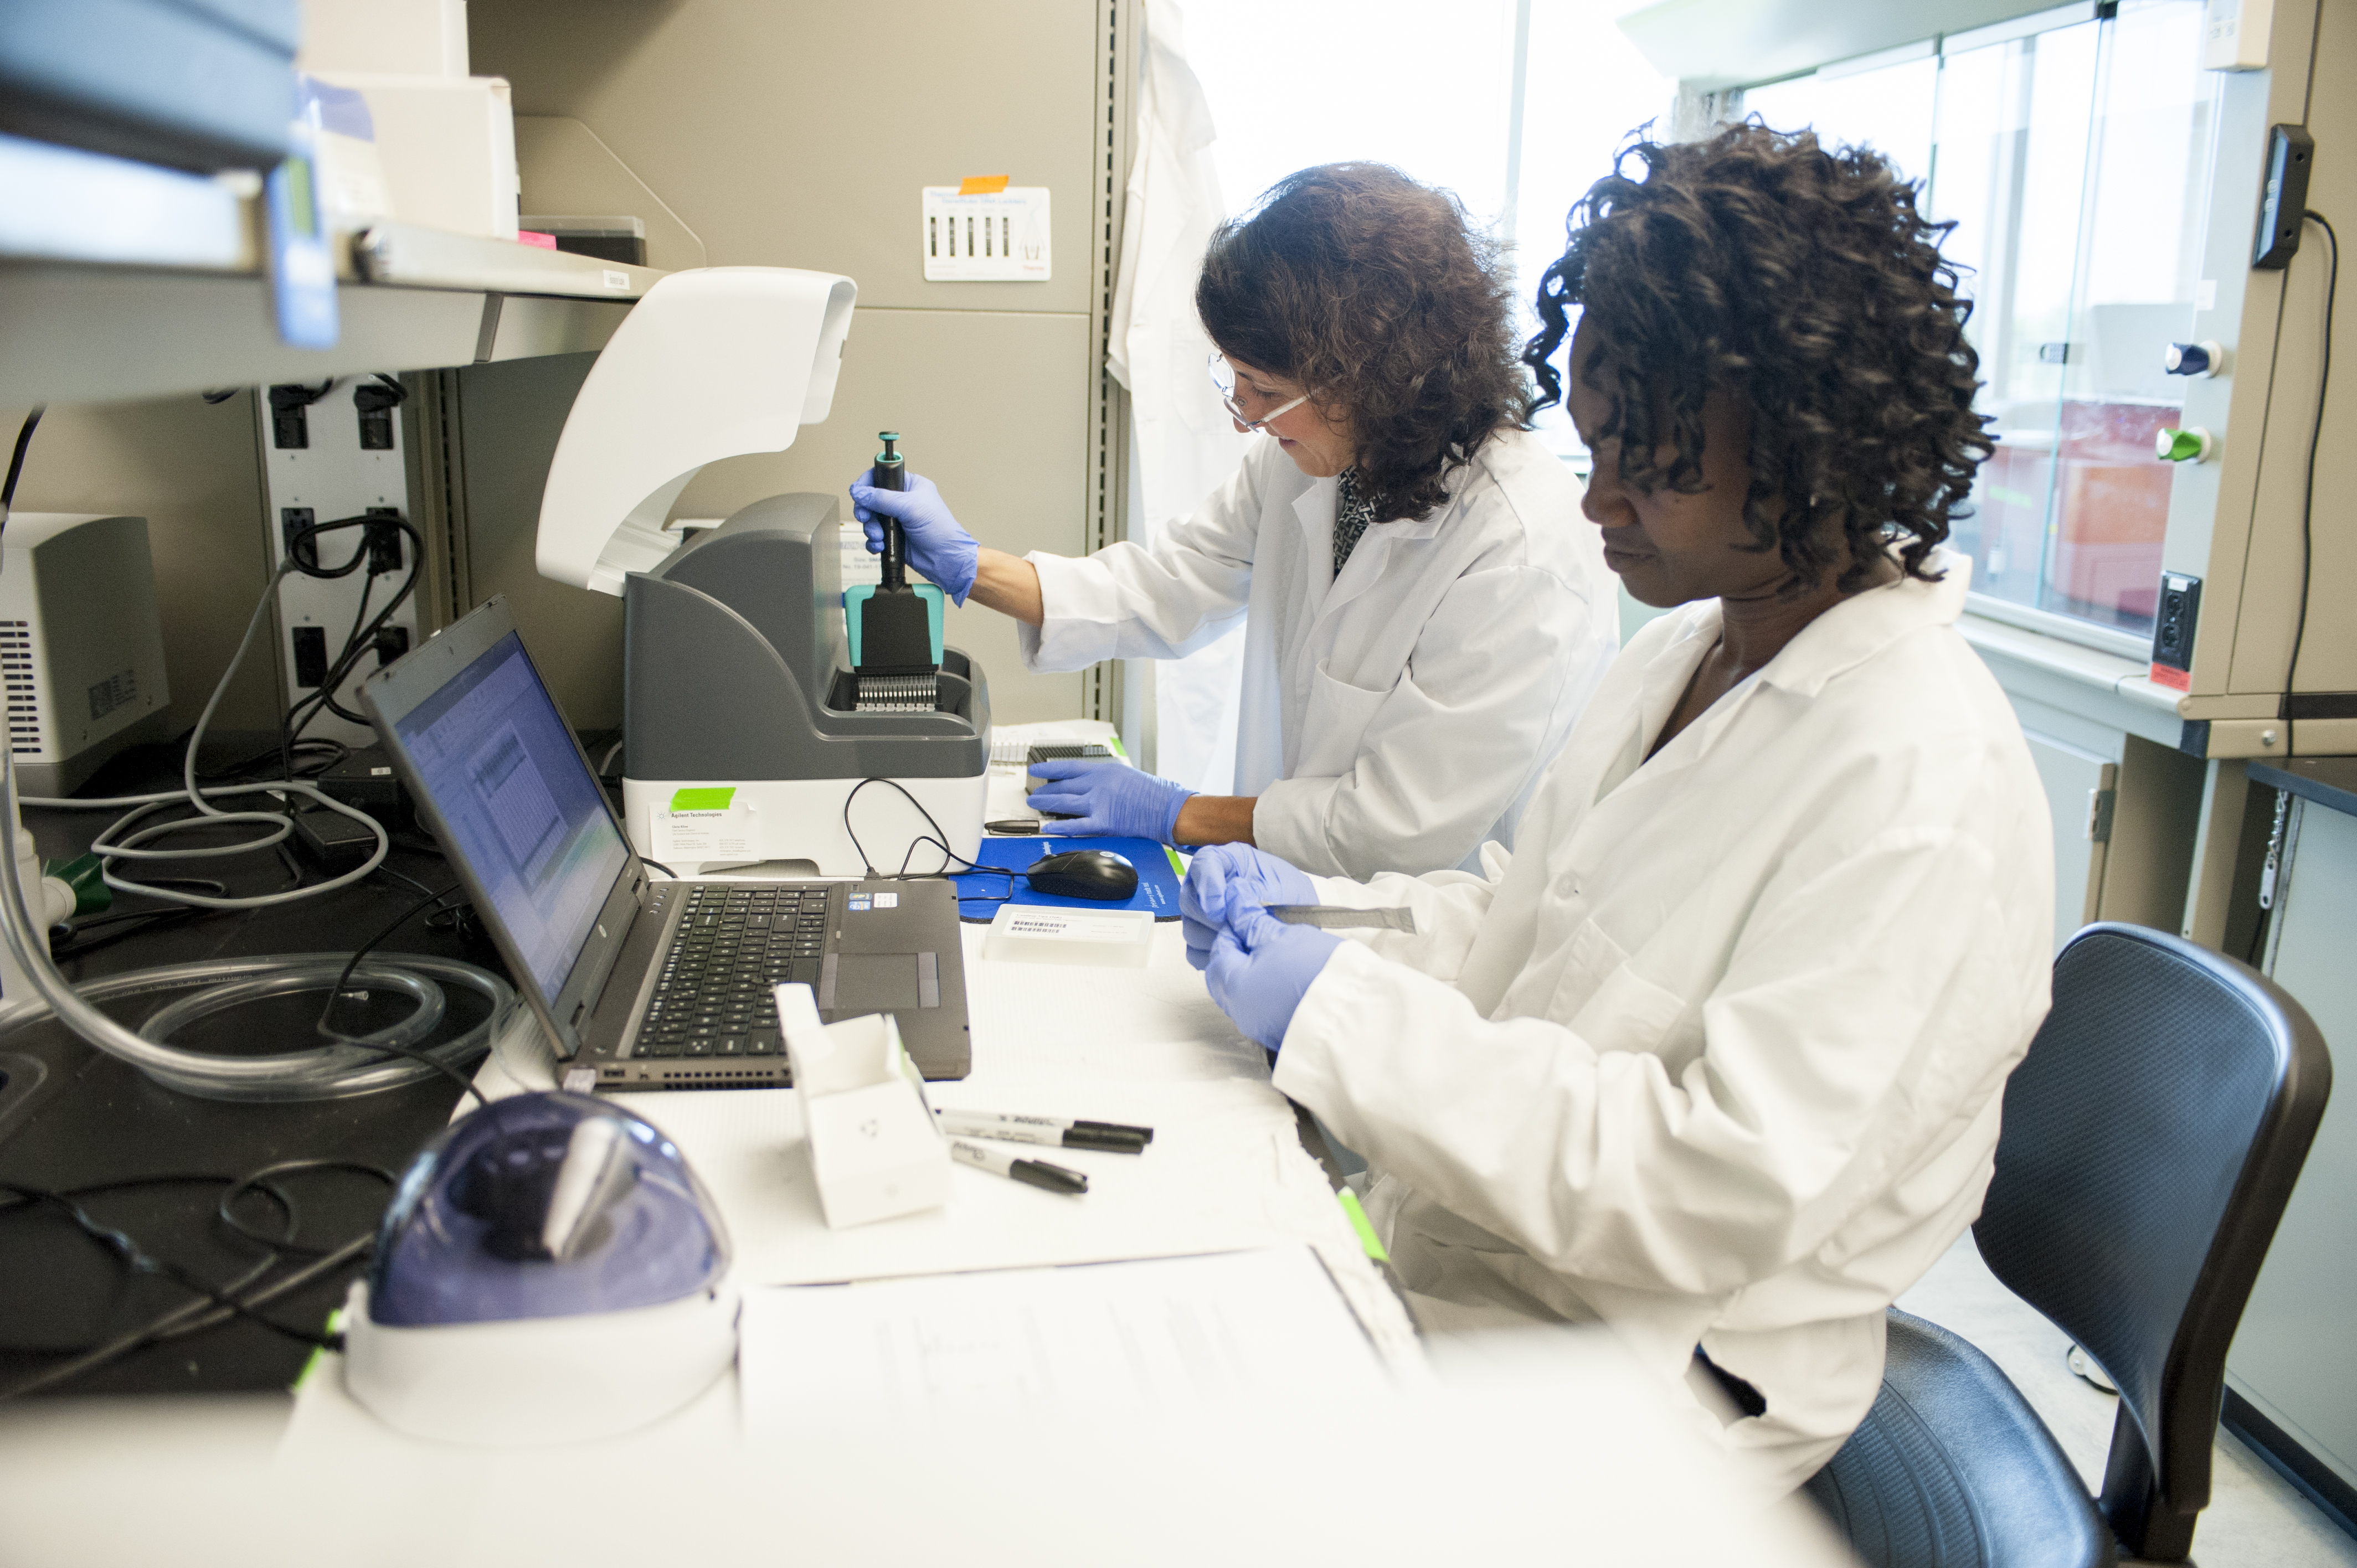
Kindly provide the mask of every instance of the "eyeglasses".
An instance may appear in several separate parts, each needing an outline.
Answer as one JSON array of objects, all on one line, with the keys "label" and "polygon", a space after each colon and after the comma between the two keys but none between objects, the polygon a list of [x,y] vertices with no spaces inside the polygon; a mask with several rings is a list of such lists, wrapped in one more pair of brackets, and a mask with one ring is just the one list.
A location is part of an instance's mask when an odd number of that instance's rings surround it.
[{"label": "eyeglasses", "polygon": [[1237,378],[1233,368],[1222,352],[1214,351],[1209,358],[1208,366],[1211,378],[1224,408],[1237,423],[1244,426],[1247,433],[1264,428],[1271,422],[1307,402],[1309,395],[1305,392],[1258,418],[1252,417],[1237,402]]}]

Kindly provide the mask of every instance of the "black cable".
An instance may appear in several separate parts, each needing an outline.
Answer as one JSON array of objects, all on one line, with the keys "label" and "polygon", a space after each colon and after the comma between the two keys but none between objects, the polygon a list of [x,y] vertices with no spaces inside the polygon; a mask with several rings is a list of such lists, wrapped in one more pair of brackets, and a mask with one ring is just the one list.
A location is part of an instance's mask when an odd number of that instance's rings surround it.
[{"label": "black cable", "polygon": [[[337,661],[330,666],[331,672],[357,648],[361,627],[365,620],[375,584],[381,575],[372,564],[364,579],[353,622],[343,643]],[[323,684],[319,689],[324,709],[350,723],[366,725],[369,722],[365,714],[353,713],[337,701],[333,694],[334,685]]]},{"label": "black cable", "polygon": [[2334,304],[2337,292],[2338,250],[2337,233],[2324,215],[2309,209],[2303,213],[2304,220],[2316,223],[2325,231],[2329,243],[2328,285],[2323,316],[2322,357],[2319,399],[2307,455],[2302,530],[2302,575],[2298,612],[2286,680],[2286,714],[2288,718],[2290,699],[2297,688],[2298,665],[2303,646],[2313,565],[2313,513],[2316,467],[2330,387]]},{"label": "black cable", "polygon": [[[1017,873],[1007,868],[984,865],[959,854],[948,843],[945,832],[916,797],[894,779],[870,777],[862,779],[847,793],[843,810],[843,824],[869,880],[946,879],[966,874],[995,874],[1007,877],[1007,893],[1001,897],[976,896],[968,901],[1003,903],[1012,901]],[[888,875],[878,872],[868,858],[851,822],[851,806],[862,790],[873,783],[892,786],[919,811],[931,830],[931,836],[920,835],[910,841],[899,871]],[[928,843],[939,848],[944,856],[945,868],[936,873],[910,874],[907,868],[917,846]],[[951,872],[945,864],[953,860],[967,868],[964,872]]]},{"label": "black cable", "polygon": [[46,404],[36,404],[28,412],[18,433],[4,484],[0,484],[0,529],[5,529],[6,516],[13,504],[30,441],[45,412]]},{"label": "black cable", "polygon": [[432,890],[426,887],[425,884],[387,865],[381,864],[377,869],[378,874],[390,877],[402,883],[412,890],[420,894],[431,894]]},{"label": "black cable", "polygon": [[[320,686],[309,696],[297,702],[288,713],[286,722],[291,735],[299,738],[301,729],[329,703],[364,650],[373,646],[378,632],[415,590],[422,570],[425,554],[423,537],[412,524],[399,516],[362,516],[315,525],[298,532],[288,546],[291,559],[295,542],[330,529],[369,523],[388,524],[398,528],[409,540],[410,569],[400,589],[332,662]],[[352,561],[331,572],[322,569],[307,575],[330,576],[345,575],[368,555],[365,538]]]},{"label": "black cable", "polygon": [[[210,1330],[240,1315],[234,1310],[200,1301],[190,1303],[76,1358],[0,1391],[0,1403],[62,1384],[152,1344],[167,1343]],[[351,1264],[371,1251],[374,1232],[358,1238],[312,1263],[241,1297],[243,1309],[257,1309]]]},{"label": "black cable", "polygon": [[[274,1178],[324,1170],[340,1170],[371,1176],[391,1188],[398,1187],[398,1178],[382,1168],[362,1162],[334,1158],[315,1158],[281,1161],[233,1180],[217,1203],[216,1211],[222,1223],[242,1237],[275,1251],[321,1256],[331,1249],[304,1245],[299,1240],[300,1219],[291,1197],[269,1185]],[[249,1191],[261,1191],[280,1204],[287,1221],[284,1237],[264,1237],[248,1229],[233,1213],[237,1201]]]},{"label": "black cable", "polygon": [[639,858],[641,865],[662,872],[668,877],[674,881],[683,880],[675,871],[665,864],[641,855]]},{"label": "black cable", "polygon": [[199,394],[202,401],[209,405],[218,405],[225,403],[235,397],[242,389],[236,388],[228,388],[203,392]]},{"label": "black cable", "polygon": [[280,1335],[317,1348],[340,1348],[340,1339],[277,1323],[242,1303],[229,1288],[216,1287],[199,1277],[193,1271],[146,1251],[124,1231],[98,1223],[73,1198],[50,1189],[0,1180],[0,1189],[60,1212],[85,1234],[124,1263],[134,1273],[162,1276],[239,1316],[243,1316]]},{"label": "black cable", "polygon": [[[215,1207],[216,1216],[231,1232],[264,1249],[261,1263],[215,1292],[177,1278],[201,1296],[125,1335],[96,1346],[66,1349],[6,1347],[12,1354],[71,1355],[74,1359],[0,1392],[3,1401],[55,1386],[149,1344],[187,1337],[244,1315],[282,1334],[296,1338],[314,1338],[258,1316],[258,1308],[356,1259],[372,1244],[373,1229],[331,1251],[300,1241],[300,1213],[292,1196],[277,1184],[288,1176],[329,1169],[366,1175],[392,1188],[399,1184],[393,1174],[368,1163],[335,1158],[282,1160],[236,1178],[212,1175],[160,1175],[96,1183],[36,1197],[27,1189],[0,1183],[18,1195],[16,1201],[0,1207],[0,1217],[24,1208],[65,1206],[79,1228],[126,1263],[144,1251],[121,1232],[96,1226],[75,1200],[109,1192],[156,1186],[206,1183],[225,1187]],[[260,1193],[277,1206],[285,1221],[282,1234],[261,1234],[236,1215],[237,1203],[250,1193]],[[285,1252],[312,1255],[316,1261],[251,1295],[242,1294],[282,1262]],[[315,1337],[318,1346],[340,1348],[340,1336]]]},{"label": "black cable", "polygon": [[455,885],[414,903],[354,951],[328,994],[315,1027],[321,1036],[361,1049],[387,1053],[426,1063],[457,1084],[464,1093],[472,1095],[481,1107],[490,1103],[473,1081],[451,1064],[424,1049],[359,1040],[332,1027],[329,1021],[335,1006],[347,991],[355,972],[367,954],[414,917],[456,895],[463,895],[463,887]]}]

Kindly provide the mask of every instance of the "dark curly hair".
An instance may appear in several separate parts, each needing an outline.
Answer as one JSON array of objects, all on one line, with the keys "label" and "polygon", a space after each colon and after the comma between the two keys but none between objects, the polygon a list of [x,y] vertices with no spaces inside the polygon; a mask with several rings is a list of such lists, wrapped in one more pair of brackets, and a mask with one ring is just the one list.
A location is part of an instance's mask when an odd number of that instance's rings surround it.
[{"label": "dark curly hair", "polygon": [[1446,499],[1444,476],[1470,458],[1497,429],[1520,427],[1529,415],[1530,392],[1515,356],[1512,282],[1498,246],[1472,223],[1458,199],[1382,165],[1353,162],[1308,167],[1279,181],[1245,214],[1221,226],[1208,246],[1195,299],[1207,335],[1225,354],[1310,388],[1315,404],[1345,413],[1352,424],[1358,487],[1380,521],[1425,516]]},{"label": "dark curly hair", "polygon": [[[1741,397],[1751,413],[1745,521],[1761,551],[1776,548],[1800,585],[1815,585],[1829,567],[1844,566],[1837,586],[1856,588],[1892,537],[1907,575],[1929,579],[1922,564],[1965,510],[1975,466],[1995,448],[1973,406],[1978,358],[1963,331],[1972,306],[1956,295],[1958,270],[1938,250],[1953,223],[1932,222],[1917,210],[1917,188],[1866,146],[1825,151],[1812,133],[1778,134],[1753,120],[1695,144],[1659,144],[1640,133],[1570,213],[1567,249],[1544,273],[1535,306],[1544,326],[1523,353],[1542,389],[1535,409],[1559,402],[1562,382],[1549,360],[1568,332],[1567,306],[1584,306],[1592,349],[1575,373],[1610,388],[1611,414],[1600,435],[1619,439],[1622,471],[1633,485],[1699,491],[1705,398],[1716,387]],[[1644,165],[1641,181],[1622,173],[1631,158]]]}]

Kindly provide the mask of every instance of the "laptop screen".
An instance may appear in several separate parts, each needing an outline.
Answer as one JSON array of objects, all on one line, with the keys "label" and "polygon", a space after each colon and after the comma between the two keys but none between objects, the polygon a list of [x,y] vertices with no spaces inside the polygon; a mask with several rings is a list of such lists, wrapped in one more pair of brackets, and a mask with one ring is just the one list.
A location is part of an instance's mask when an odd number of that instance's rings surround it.
[{"label": "laptop screen", "polygon": [[613,885],[628,863],[628,850],[598,789],[515,634],[510,633],[393,725],[430,798],[458,843],[447,847],[465,856],[546,998],[558,995]]}]

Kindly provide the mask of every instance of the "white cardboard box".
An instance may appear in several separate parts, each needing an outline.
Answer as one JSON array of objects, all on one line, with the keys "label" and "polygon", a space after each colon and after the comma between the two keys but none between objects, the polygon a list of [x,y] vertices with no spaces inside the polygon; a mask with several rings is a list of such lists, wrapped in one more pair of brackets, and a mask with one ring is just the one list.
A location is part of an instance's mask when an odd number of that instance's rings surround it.
[{"label": "white cardboard box", "polygon": [[810,986],[786,983],[775,989],[780,1021],[803,1117],[815,1185],[829,1228],[839,1229],[939,1207],[948,1199],[951,1161],[948,1144],[941,1136],[890,1015],[878,1014],[822,1025]]},{"label": "white cardboard box", "polygon": [[503,79],[328,71],[317,78],[329,88],[358,93],[365,102],[365,119],[330,113],[322,120],[318,151],[322,190],[334,219],[350,228],[371,218],[391,219],[460,234],[512,241],[517,235],[520,189],[509,83]]}]

